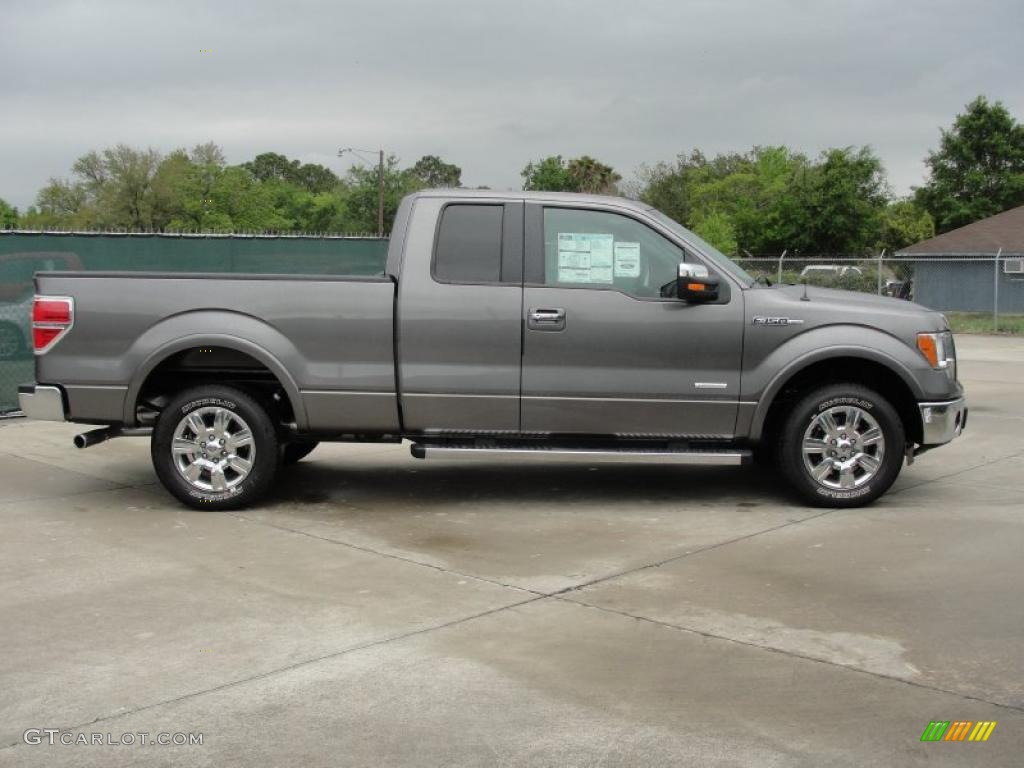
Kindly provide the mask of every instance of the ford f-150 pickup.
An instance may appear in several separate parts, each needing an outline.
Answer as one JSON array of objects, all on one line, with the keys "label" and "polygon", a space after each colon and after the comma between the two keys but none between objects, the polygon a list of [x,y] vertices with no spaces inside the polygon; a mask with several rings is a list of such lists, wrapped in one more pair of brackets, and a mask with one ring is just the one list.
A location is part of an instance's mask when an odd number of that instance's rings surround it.
[{"label": "ford f-150 pickup", "polygon": [[280,468],[307,455],[321,441],[411,441],[412,455],[420,459],[496,457],[507,460],[629,461],[732,466],[763,458],[809,503],[842,508],[870,503],[889,488],[907,460],[960,434],[968,417],[951,333],[944,316],[907,301],[798,285],[761,285],[701,238],[645,204],[619,198],[551,193],[433,190],[405,197],[397,213],[384,271],[377,277],[75,272],[37,273],[32,314],[37,383],[20,387],[21,407],[27,417],[104,425],[74,438],[80,448],[120,435],[151,435],[152,464],[164,487],[185,504],[208,510],[250,505],[266,492]]}]

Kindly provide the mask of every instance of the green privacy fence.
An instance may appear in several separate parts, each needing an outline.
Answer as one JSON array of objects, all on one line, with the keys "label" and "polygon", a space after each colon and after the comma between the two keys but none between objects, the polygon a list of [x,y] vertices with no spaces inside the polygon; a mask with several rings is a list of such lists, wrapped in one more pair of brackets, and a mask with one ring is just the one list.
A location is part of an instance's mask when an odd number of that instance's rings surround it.
[{"label": "green privacy fence", "polygon": [[373,275],[383,272],[388,241],[380,238],[338,235],[263,235],[67,233],[0,231],[0,414],[17,409],[16,385],[33,380],[34,373],[29,326],[33,273],[46,270],[90,270],[335,275]]}]

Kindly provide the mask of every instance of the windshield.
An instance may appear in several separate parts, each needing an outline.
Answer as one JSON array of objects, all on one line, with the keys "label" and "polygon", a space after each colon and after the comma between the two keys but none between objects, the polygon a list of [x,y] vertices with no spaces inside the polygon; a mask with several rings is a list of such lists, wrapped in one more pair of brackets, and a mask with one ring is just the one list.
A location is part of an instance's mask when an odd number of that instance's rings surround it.
[{"label": "windshield", "polygon": [[684,240],[697,246],[712,263],[738,280],[747,288],[755,285],[755,279],[731,259],[691,231],[655,209],[652,208],[647,212],[665,226]]}]

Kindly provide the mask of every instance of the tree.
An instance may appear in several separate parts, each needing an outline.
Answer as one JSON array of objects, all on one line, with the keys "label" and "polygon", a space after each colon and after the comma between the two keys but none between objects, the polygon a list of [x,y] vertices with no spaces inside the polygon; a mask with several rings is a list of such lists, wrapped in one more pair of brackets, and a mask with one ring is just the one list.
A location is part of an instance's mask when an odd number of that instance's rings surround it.
[{"label": "tree", "polygon": [[728,215],[716,211],[698,220],[694,225],[694,232],[726,255],[735,255],[738,251],[735,229]]},{"label": "tree", "polygon": [[572,159],[566,162],[561,155],[557,155],[529,162],[520,173],[524,180],[523,189],[529,191],[553,191],[586,192],[601,194],[617,194],[616,183],[622,179],[611,167],[602,163],[587,155]]},{"label": "tree", "polygon": [[612,167],[604,164],[587,155],[570,160],[566,168],[567,175],[576,191],[597,194],[617,194],[616,184],[621,180],[621,176],[614,171]]},{"label": "tree", "polygon": [[931,173],[925,185],[915,190],[915,199],[934,219],[937,231],[941,233],[995,214],[1024,203],[1024,125],[1018,123],[1000,102],[991,103],[983,95],[968,104],[964,113],[957,115],[951,128],[942,130],[939,149],[929,153],[925,161]]},{"label": "tree", "polygon": [[87,193],[83,186],[61,179],[51,178],[37,195],[35,208],[30,210],[32,226],[42,228],[61,225],[91,226],[90,214],[84,211]]},{"label": "tree", "polygon": [[[357,165],[350,168],[346,180],[347,186],[345,197],[344,230],[358,232],[376,232],[378,212],[378,167],[372,166]],[[400,200],[407,194],[420,188],[410,173],[399,169],[399,160],[395,155],[389,155],[386,159],[384,171],[384,232],[390,232]]]},{"label": "tree", "polygon": [[92,151],[80,157],[74,164],[72,170],[77,179],[73,181],[53,179],[38,193],[37,202],[39,214],[50,222],[86,227],[121,227],[129,229],[153,229],[153,194],[152,183],[157,169],[162,159],[160,154],[153,149],[139,150],[120,144],[100,152]]},{"label": "tree", "polygon": [[297,162],[290,161],[283,155],[271,152],[258,154],[252,161],[242,164],[243,167],[250,171],[258,182],[265,182],[272,179],[288,181]]},{"label": "tree", "polygon": [[555,155],[534,162],[530,161],[520,173],[524,180],[523,189],[527,191],[576,191],[574,183],[570,177],[565,163],[561,155]]},{"label": "tree", "polygon": [[17,208],[11,206],[2,199],[0,199],[0,229],[12,229],[16,227],[18,223],[19,216]]},{"label": "tree", "polygon": [[781,199],[779,233],[783,239],[775,248],[784,245],[794,253],[856,255],[866,253],[877,243],[881,214],[887,202],[887,189],[881,160],[866,146],[859,149],[848,148],[824,150],[818,162],[796,174],[791,190]]},{"label": "tree", "polygon": [[223,168],[227,163],[222,149],[215,142],[207,142],[207,143],[195,145],[189,155],[191,162],[197,165],[204,166],[213,166],[219,168]]},{"label": "tree", "polygon": [[256,156],[254,160],[242,165],[250,171],[256,180],[262,183],[275,180],[295,185],[314,193],[328,192],[338,186],[339,178],[329,169],[319,164],[303,164],[296,160],[290,160],[282,154],[267,152]]},{"label": "tree", "polygon": [[417,184],[425,188],[455,188],[461,186],[461,176],[462,170],[456,165],[444,162],[440,157],[432,155],[426,155],[414,164],[408,171]]},{"label": "tree", "polygon": [[898,200],[888,204],[882,213],[878,249],[885,248],[890,255],[898,250],[931,237],[935,235],[935,225],[931,215],[912,200]]},{"label": "tree", "polygon": [[705,230],[716,234],[708,239],[729,254],[741,249],[759,253],[778,253],[786,245],[778,246],[789,234],[780,215],[783,200],[790,191],[796,175],[809,165],[807,158],[784,147],[753,147],[749,152],[720,154],[710,159],[697,150],[679,155],[674,164],[664,163],[640,169],[640,198],[701,234]]}]

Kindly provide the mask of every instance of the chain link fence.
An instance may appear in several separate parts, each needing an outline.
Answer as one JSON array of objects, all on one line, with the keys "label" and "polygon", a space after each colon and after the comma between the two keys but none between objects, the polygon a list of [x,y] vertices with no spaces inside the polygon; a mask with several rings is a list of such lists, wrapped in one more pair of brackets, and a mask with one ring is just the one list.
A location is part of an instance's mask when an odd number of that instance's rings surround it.
[{"label": "chain link fence", "polygon": [[30,328],[33,276],[36,271],[88,270],[287,274],[374,275],[384,271],[388,239],[364,236],[332,235],[286,235],[94,233],[0,231],[0,416],[17,410],[17,385],[33,381],[34,367]]},{"label": "chain link fence", "polygon": [[912,301],[946,314],[954,330],[959,332],[1024,334],[1024,254],[949,254],[921,256],[879,254],[872,257],[820,257],[792,256],[785,253],[778,257],[749,257],[735,259],[743,268],[762,282],[803,284],[868,293]]}]

